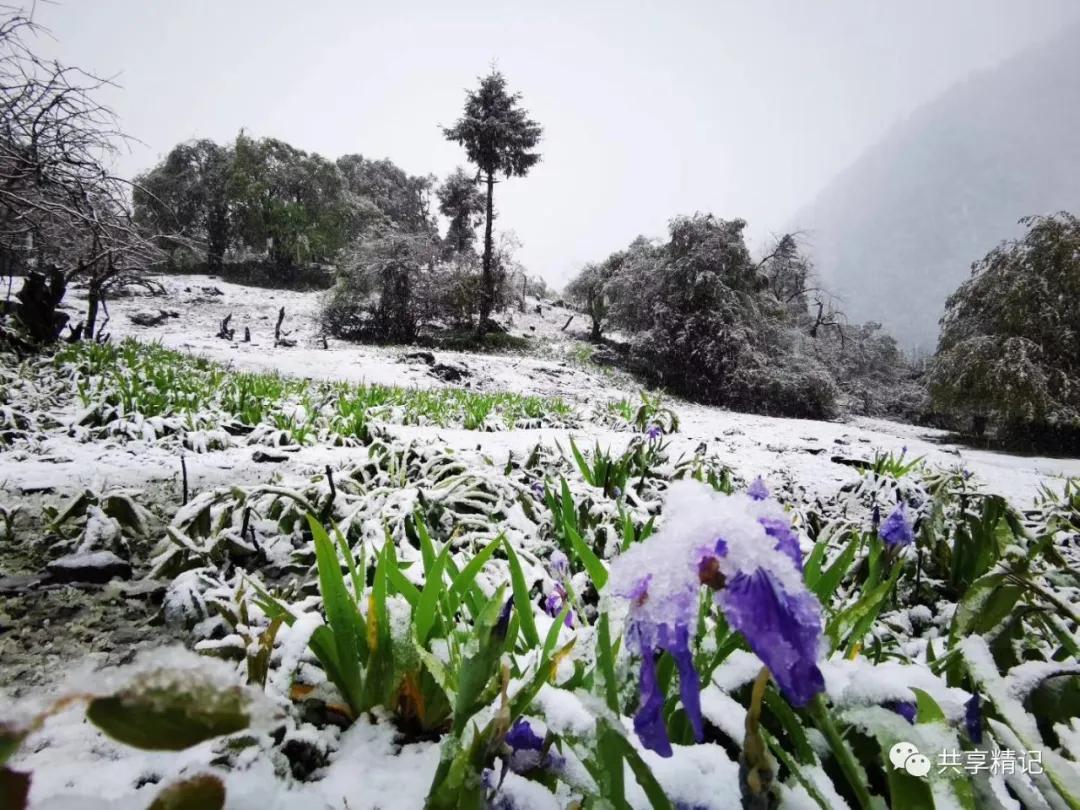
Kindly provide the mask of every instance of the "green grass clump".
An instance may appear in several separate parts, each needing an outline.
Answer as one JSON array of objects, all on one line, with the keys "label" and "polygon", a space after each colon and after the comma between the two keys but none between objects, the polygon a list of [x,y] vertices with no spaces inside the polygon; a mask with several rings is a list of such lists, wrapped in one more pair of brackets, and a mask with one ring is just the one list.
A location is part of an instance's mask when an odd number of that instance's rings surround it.
[{"label": "green grass clump", "polygon": [[509,393],[490,393],[453,389],[408,389],[399,387],[297,379],[278,374],[237,371],[207,359],[128,339],[118,344],[77,344],[64,347],[54,356],[54,366],[69,377],[83,408],[91,412],[84,424],[102,426],[126,418],[180,417],[191,430],[232,422],[251,427],[267,424],[300,445],[326,433],[366,440],[372,422],[463,428],[469,430],[493,430],[516,427],[564,426],[574,421],[573,409],[562,400]]}]

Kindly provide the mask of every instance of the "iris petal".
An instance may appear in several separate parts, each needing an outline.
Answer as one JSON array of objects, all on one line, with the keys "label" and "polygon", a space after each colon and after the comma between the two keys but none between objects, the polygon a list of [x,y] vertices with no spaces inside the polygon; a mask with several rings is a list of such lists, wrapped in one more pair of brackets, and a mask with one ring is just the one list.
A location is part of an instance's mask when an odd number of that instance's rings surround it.
[{"label": "iris petal", "polygon": [[759,568],[749,574],[741,572],[728,582],[720,597],[722,607],[730,625],[742,634],[754,652],[771,671],[783,694],[796,706],[803,706],[824,689],[823,675],[817,665],[818,648],[822,630],[820,607],[810,592],[788,594],[767,570]]},{"label": "iris petal", "polygon": [[641,703],[633,721],[635,730],[640,740],[645,747],[664,757],[670,757],[673,753],[663,717],[664,698],[657,680],[655,657],[655,650],[643,645],[640,679]]}]

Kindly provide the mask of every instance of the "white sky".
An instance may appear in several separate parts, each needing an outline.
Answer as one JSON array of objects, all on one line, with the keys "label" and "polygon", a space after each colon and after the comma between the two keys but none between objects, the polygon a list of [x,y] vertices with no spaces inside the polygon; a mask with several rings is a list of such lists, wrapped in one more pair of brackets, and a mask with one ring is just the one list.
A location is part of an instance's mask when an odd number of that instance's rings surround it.
[{"label": "white sky", "polygon": [[604,257],[639,234],[661,235],[670,216],[702,210],[750,221],[753,250],[899,119],[958,80],[1047,37],[1080,15],[1080,4],[1072,0],[773,0],[666,2],[413,2],[241,0],[70,0],[38,7],[37,17],[57,38],[48,48],[64,61],[118,77],[122,88],[107,95],[128,133],[143,141],[121,159],[120,173],[132,175],[150,166],[177,142],[198,136],[229,142],[242,126],[254,136],[274,136],[331,158],[350,152],[391,159],[411,173],[444,175],[465,159],[459,147],[443,140],[438,125],[454,122],[465,91],[494,59],[545,130],[542,161],[530,175],[498,186],[499,227],[515,230],[523,244],[520,257],[531,271],[561,285],[583,262]]}]

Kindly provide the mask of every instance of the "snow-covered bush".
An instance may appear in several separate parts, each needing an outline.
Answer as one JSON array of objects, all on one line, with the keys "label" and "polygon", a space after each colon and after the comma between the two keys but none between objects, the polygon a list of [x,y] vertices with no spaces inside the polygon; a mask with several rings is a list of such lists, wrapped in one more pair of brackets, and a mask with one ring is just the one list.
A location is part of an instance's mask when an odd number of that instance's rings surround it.
[{"label": "snow-covered bush", "polygon": [[669,242],[657,247],[638,239],[615,264],[612,279],[603,287],[611,322],[630,336],[630,362],[647,380],[701,402],[730,405],[755,411],[817,418],[831,414],[835,391],[826,371],[810,357],[797,357],[799,335],[794,320],[782,302],[777,299],[751,259],[744,240],[745,222],[698,214],[671,220]]}]

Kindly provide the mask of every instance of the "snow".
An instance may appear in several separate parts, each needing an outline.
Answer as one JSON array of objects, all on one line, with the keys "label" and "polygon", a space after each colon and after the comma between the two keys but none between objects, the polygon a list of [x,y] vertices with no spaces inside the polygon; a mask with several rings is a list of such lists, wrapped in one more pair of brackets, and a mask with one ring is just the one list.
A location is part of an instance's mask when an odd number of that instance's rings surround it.
[{"label": "snow", "polygon": [[[337,729],[288,728],[288,739],[305,739],[331,754],[317,781],[297,782],[264,739],[227,770],[209,764],[221,753],[212,741],[178,754],[137,752],[106,740],[74,706],[48,719],[15,759],[16,768],[34,770],[33,808],[100,807],[145,808],[164,784],[197,772],[214,771],[226,781],[230,809],[247,810],[305,807],[408,809],[422,805],[439,758],[438,743],[401,743],[393,724],[360,718],[338,737]],[[876,451],[907,452],[939,467],[965,467],[986,489],[1006,495],[1016,507],[1027,508],[1044,483],[1056,487],[1065,476],[1080,476],[1080,460],[1025,457],[950,445],[939,431],[871,419],[825,422],[735,413],[674,400],[681,430],[665,438],[672,459],[692,455],[702,441],[745,482],[761,474],[773,489],[796,485],[809,498],[827,496],[860,479],[857,469],[833,462],[833,456],[867,459]],[[180,316],[155,327],[137,327],[127,316],[147,306],[144,296],[110,301],[113,339],[129,335],[206,356],[240,369],[421,388],[446,388],[423,363],[401,361],[406,349],[350,345],[331,339],[323,350],[314,317],[320,294],[251,289],[204,277],[168,276],[160,279]],[[156,441],[155,420],[134,420],[127,435],[87,443],[80,428],[47,431],[36,445],[0,451],[0,496],[5,502],[42,492],[49,503],[88,488],[100,491],[121,487],[164,492],[178,524],[198,511],[216,487],[265,483],[293,486],[362,458],[363,449],[321,445],[293,448],[279,464],[254,463],[251,447],[214,428],[186,433],[188,481],[194,497],[180,509],[180,447]],[[576,333],[560,330],[569,313],[554,308],[537,315],[516,315],[512,333],[534,338],[536,356],[436,351],[437,360],[467,367],[471,389],[562,397],[576,408],[581,419],[576,427],[482,431],[398,424],[379,425],[393,439],[446,446],[476,475],[504,487],[502,468],[511,456],[520,461],[539,444],[567,449],[572,436],[579,446],[621,452],[636,435],[596,419],[595,409],[611,399],[636,396],[636,385],[624,376],[574,360]],[[788,578],[796,575],[789,561],[764,539],[757,512],[771,507],[685,481],[672,486],[658,533],[612,563],[609,590],[620,590],[644,571],[654,572],[650,605],[666,610],[665,590],[676,591],[698,572],[672,570],[674,546],[713,541],[722,523],[731,559],[742,568],[760,563]],[[876,666],[860,658],[822,662],[829,699],[856,718],[889,700],[914,701],[913,687],[927,691],[952,721],[961,717],[968,692],[950,687],[924,667],[888,660]],[[670,760],[641,752],[671,797],[689,807],[738,808],[738,792],[716,788],[737,783],[737,766],[721,747],[710,744],[676,748]],[[1001,680],[981,639],[968,639],[963,650],[977,682],[1005,711],[1026,742],[1038,733],[1018,702],[1048,665],[1023,665]],[[745,710],[729,694],[755,677],[762,664],[751,652],[734,651],[701,694],[704,715],[736,742],[742,738]],[[584,740],[595,733],[596,698],[545,684],[531,708],[553,732]],[[309,636],[322,622],[312,604],[290,627],[281,627],[270,694],[285,696],[296,673],[319,672],[305,664]],[[517,501],[510,501],[502,528],[516,545],[528,583],[550,584],[543,564],[548,549],[535,545],[538,530]],[[366,495],[367,532],[375,548],[384,541],[384,522],[412,513],[418,490],[385,488]],[[163,612],[176,624],[205,613],[198,582],[201,568],[184,572],[169,587]],[[502,788],[517,808],[553,808],[567,803],[536,784],[511,773]],[[103,691],[131,672],[83,669],[55,690]],[[117,536],[115,521],[91,509],[84,547],[107,548]],[[269,334],[281,305],[297,347],[273,347]],[[214,337],[221,319],[231,312],[238,336],[249,325],[253,343],[229,342]],[[792,782],[782,790],[782,808],[814,806],[803,788]],[[803,769],[829,802],[844,806],[823,770]],[[922,606],[888,618],[900,624],[928,623],[938,614]],[[227,635],[219,641],[200,641],[202,649],[244,647],[241,636]],[[633,807],[649,806],[629,770],[625,783]],[[1065,748],[1080,750],[1080,725],[1059,730]],[[194,656],[227,678],[235,678],[235,666]],[[402,632],[406,606],[397,598],[391,604],[397,633]],[[166,650],[155,659],[158,665],[194,666]],[[51,415],[66,426],[78,425],[78,407]],[[3,705],[0,718],[26,717],[27,706]],[[285,542],[267,552],[284,565],[293,549]],[[276,537],[276,524],[256,521],[256,532]],[[418,559],[416,550],[403,546],[398,555],[402,563]],[[433,500],[455,496],[453,488],[423,493]],[[537,624],[544,635],[552,619],[538,613]],[[410,579],[420,576],[420,565],[403,569]],[[565,659],[558,676],[571,673],[573,660]],[[593,644],[582,634],[574,654]],[[209,285],[223,290],[220,296],[202,292]],[[561,628],[562,642],[579,632]],[[567,768],[583,769],[569,753]],[[927,743],[942,743],[923,728]],[[48,695],[30,704],[43,707]]]},{"label": "snow", "polygon": [[321,616],[315,613],[304,613],[297,617],[291,626],[282,626],[279,632],[282,642],[280,649],[280,661],[274,676],[274,686],[281,694],[288,694],[293,677],[302,656],[306,654],[311,636],[323,623]]}]

